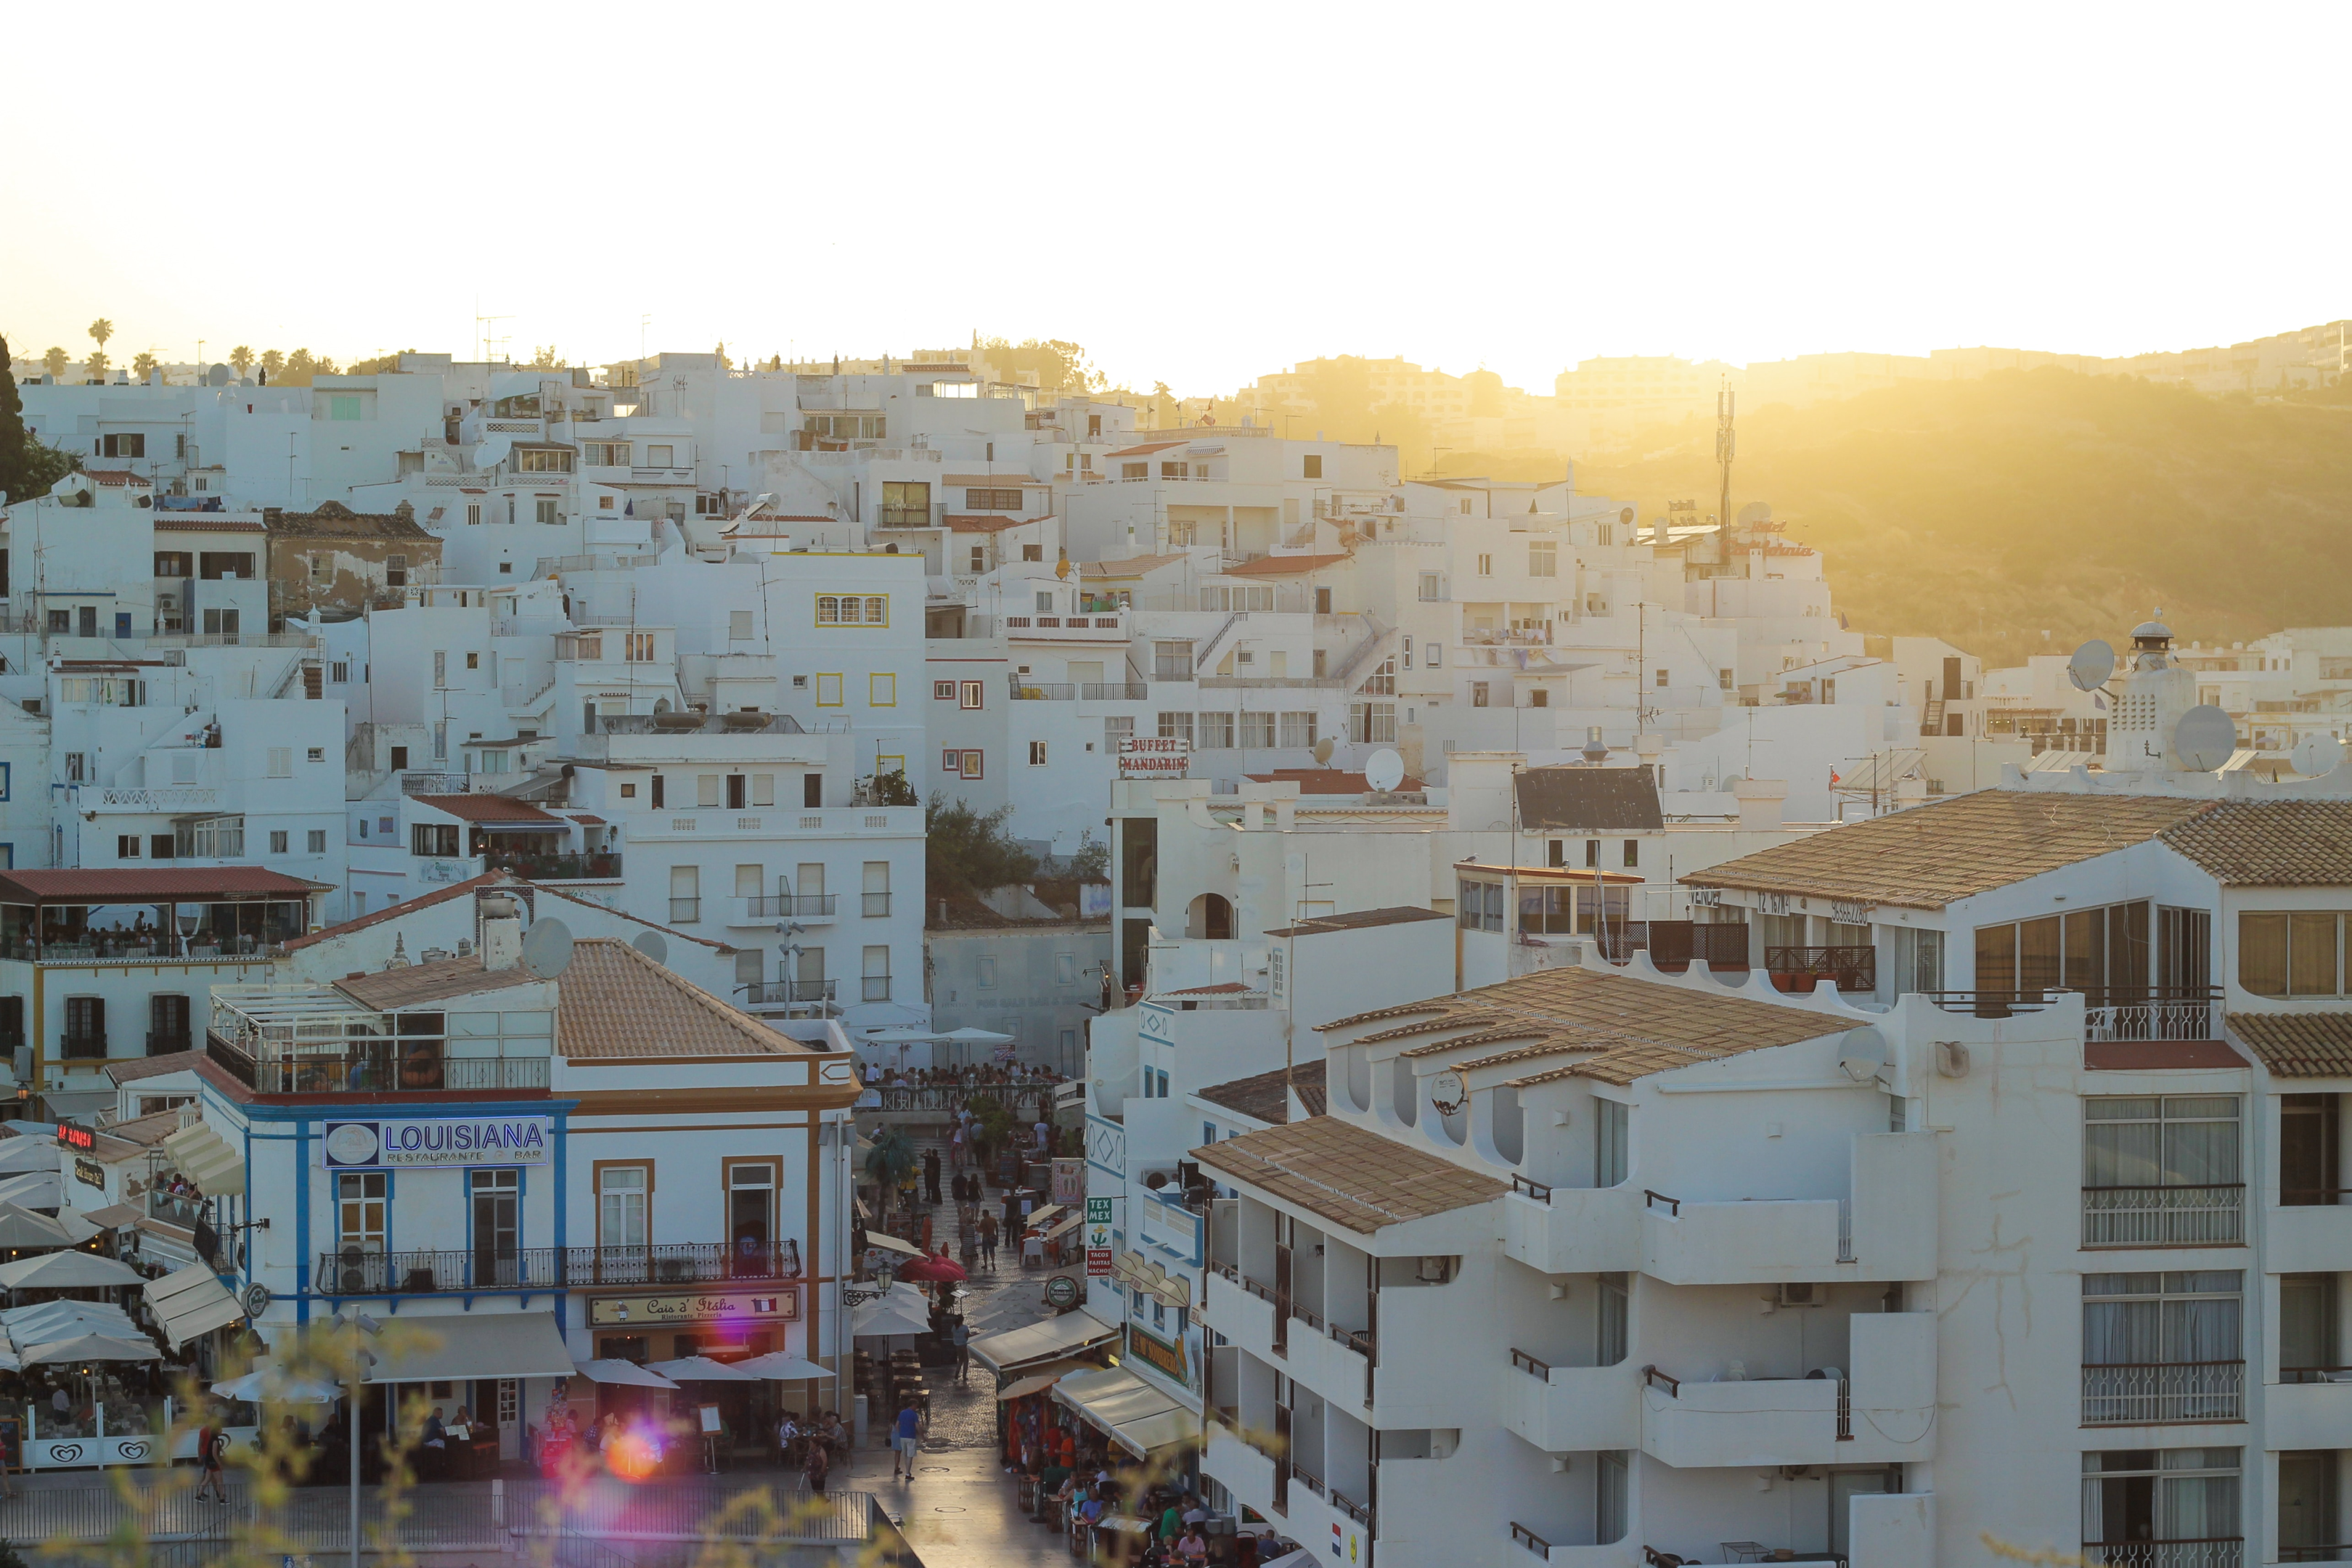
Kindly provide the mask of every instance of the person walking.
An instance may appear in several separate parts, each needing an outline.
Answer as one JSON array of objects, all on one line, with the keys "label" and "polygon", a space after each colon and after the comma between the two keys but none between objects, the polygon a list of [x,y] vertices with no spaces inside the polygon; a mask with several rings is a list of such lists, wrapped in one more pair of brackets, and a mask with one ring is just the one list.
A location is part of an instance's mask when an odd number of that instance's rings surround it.
[{"label": "person walking", "polygon": [[960,1314],[953,1319],[950,1337],[959,1384],[965,1383],[970,1363],[969,1331],[964,1318]]},{"label": "person walking", "polygon": [[803,1475],[811,1491],[818,1497],[824,1497],[831,1461],[831,1446],[824,1432],[820,1431],[804,1443],[803,1464]]},{"label": "person walking", "polygon": [[894,1479],[898,1479],[902,1465],[906,1480],[911,1481],[919,1447],[923,1421],[915,1401],[908,1399],[902,1404],[894,1426]]},{"label": "person walking", "polygon": [[994,1268],[999,1229],[995,1215],[992,1212],[983,1212],[981,1217],[979,1228],[982,1267],[992,1271]]},{"label": "person walking", "polygon": [[200,1430],[197,1449],[202,1469],[202,1479],[194,1495],[196,1500],[211,1500],[225,1506],[228,1500],[226,1491],[223,1459],[229,1442],[217,1419],[209,1419]]},{"label": "person walking", "polygon": [[940,1184],[941,1163],[939,1150],[934,1148],[926,1150],[923,1158],[923,1168],[926,1199],[929,1205],[936,1205],[942,1202]]}]

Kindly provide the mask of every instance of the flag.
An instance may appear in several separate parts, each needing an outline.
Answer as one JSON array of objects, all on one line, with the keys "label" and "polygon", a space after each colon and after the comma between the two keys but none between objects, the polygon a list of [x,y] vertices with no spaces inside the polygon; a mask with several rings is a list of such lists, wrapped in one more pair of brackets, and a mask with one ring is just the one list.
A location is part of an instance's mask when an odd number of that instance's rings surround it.
[{"label": "flag", "polygon": [[1841,776],[1833,767],[1830,772],[1830,784],[1832,788],[1836,787],[1841,781]]}]

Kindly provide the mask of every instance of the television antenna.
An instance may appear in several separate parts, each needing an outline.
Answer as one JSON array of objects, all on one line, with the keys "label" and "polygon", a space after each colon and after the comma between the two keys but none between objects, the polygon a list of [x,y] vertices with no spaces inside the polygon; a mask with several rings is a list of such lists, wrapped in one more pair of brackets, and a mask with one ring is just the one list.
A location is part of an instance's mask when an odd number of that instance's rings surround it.
[{"label": "television antenna", "polygon": [[1717,405],[1717,427],[1716,442],[1716,457],[1720,475],[1720,497],[1717,519],[1719,535],[1727,548],[1732,524],[1732,518],[1728,502],[1730,477],[1736,450],[1735,412],[1736,395],[1729,387],[1727,381],[1719,387]]}]

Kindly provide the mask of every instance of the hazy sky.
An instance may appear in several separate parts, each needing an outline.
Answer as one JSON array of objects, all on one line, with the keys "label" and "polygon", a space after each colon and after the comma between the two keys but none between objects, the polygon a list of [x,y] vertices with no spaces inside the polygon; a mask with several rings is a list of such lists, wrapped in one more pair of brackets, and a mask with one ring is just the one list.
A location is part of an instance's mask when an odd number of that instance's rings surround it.
[{"label": "hazy sky", "polygon": [[261,6],[116,5],[97,36],[89,13],[52,5],[11,14],[9,149],[0,159],[0,329],[21,361],[57,342],[80,357],[94,316],[115,321],[114,360],[304,345],[341,359],[403,347],[473,353],[478,309],[518,358],[550,342],[576,363],[652,349],[864,355],[965,342],[971,332],[1076,338],[1116,380],[1212,394],[1321,353],[1394,353],[1458,372],[1482,363],[1535,391],[1582,355],[1661,352],[1742,362],[1835,349],[1904,352],[1979,342],[2108,355],[2223,342],[2349,315],[2336,65],[2352,29],[2344,6]]}]

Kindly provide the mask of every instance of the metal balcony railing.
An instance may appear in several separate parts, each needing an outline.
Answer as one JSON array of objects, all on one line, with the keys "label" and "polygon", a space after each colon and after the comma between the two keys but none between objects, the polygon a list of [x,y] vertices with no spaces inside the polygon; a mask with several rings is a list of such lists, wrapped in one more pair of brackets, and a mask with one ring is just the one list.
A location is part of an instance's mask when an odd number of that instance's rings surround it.
[{"label": "metal balcony railing", "polygon": [[1593,932],[1601,956],[1611,963],[1625,963],[1634,951],[1647,951],[1654,966],[1670,971],[1685,969],[1695,960],[1717,967],[1744,968],[1748,963],[1748,926],[1744,924],[1705,924],[1677,921],[1606,922]]},{"label": "metal balcony railing", "polygon": [[541,1054],[475,1058],[443,1057],[439,1041],[415,1038],[357,1042],[333,1051],[267,1054],[257,1059],[215,1033],[207,1033],[206,1054],[249,1088],[261,1094],[322,1093],[377,1094],[398,1090],[513,1091],[547,1089],[550,1080],[550,1058]]},{"label": "metal balcony railing", "polygon": [[1147,700],[1150,688],[1144,681],[1126,682],[1080,682],[1080,698],[1088,700]]},{"label": "metal balcony railing", "polygon": [[798,1279],[803,1271],[797,1244],[731,1244],[713,1242],[628,1247],[477,1248],[416,1251],[384,1251],[351,1245],[319,1255],[315,1289],[331,1296],[419,1294],[501,1289],[547,1289],[611,1285],[662,1285]]},{"label": "metal balcony railing", "polygon": [[2083,1189],[2084,1247],[2117,1247],[2167,1246],[2236,1246],[2244,1243],[2245,1184],[2093,1186]]},{"label": "metal balcony railing", "polygon": [[2219,987],[2105,987],[2091,989],[2051,986],[2013,989],[1923,992],[1941,1010],[1988,1018],[2001,1018],[2045,1010],[2066,990],[2075,989],[2085,998],[2085,1040],[2098,1043],[2164,1040],[2209,1040],[2220,1038],[2223,996]]},{"label": "metal balcony railing", "polygon": [[150,1030],[146,1036],[146,1054],[152,1057],[186,1052],[192,1048],[191,1031],[184,1027],[176,1030]]},{"label": "metal balcony railing", "polygon": [[2243,1420],[2244,1362],[2233,1360],[2198,1363],[2087,1364],[2082,1368],[2082,1423],[2086,1426]]},{"label": "metal balcony railing", "polygon": [[60,1056],[66,1059],[103,1059],[108,1054],[107,1040],[104,1035],[80,1035],[68,1033],[60,1038]]},{"label": "metal balcony railing", "polygon": [[862,1000],[868,1003],[890,1000],[891,977],[887,975],[862,977]]},{"label": "metal balcony railing", "polygon": [[541,853],[491,848],[483,853],[486,868],[504,870],[536,880],[599,879],[617,879],[622,875],[623,857],[617,852]]},{"label": "metal balcony railing", "polygon": [[837,894],[778,894],[751,897],[747,900],[749,919],[776,919],[829,917],[835,913]]},{"label": "metal balcony railing", "polygon": [[693,923],[698,921],[699,899],[671,897],[668,901],[668,918],[671,924]]},{"label": "metal balcony railing", "polygon": [[1871,946],[1853,945],[1769,947],[1766,950],[1766,968],[1776,977],[1787,976],[1795,984],[1783,989],[1811,990],[1821,979],[1831,979],[1840,991],[1873,991],[1875,987],[1875,952]]},{"label": "metal balcony railing", "polygon": [[831,980],[814,981],[793,980],[749,984],[743,988],[748,1005],[772,1005],[830,1003],[835,1000],[836,982]]},{"label": "metal balcony railing", "polygon": [[[2112,1565],[2116,1568],[2242,1568],[2244,1559],[2244,1544],[2242,1537],[2184,1540],[2155,1540],[2083,1543],[2082,1555],[2085,1563]],[[2329,1559],[2290,1557],[2282,1553],[2282,1562],[2325,1561]],[[2326,1548],[2332,1556],[2336,1549]]]},{"label": "metal balcony railing", "polygon": [[891,894],[887,891],[869,891],[862,894],[862,917],[866,918],[883,918],[889,915],[891,907]]}]

